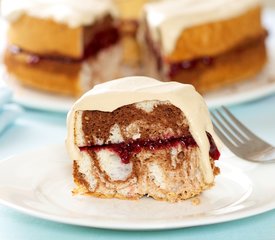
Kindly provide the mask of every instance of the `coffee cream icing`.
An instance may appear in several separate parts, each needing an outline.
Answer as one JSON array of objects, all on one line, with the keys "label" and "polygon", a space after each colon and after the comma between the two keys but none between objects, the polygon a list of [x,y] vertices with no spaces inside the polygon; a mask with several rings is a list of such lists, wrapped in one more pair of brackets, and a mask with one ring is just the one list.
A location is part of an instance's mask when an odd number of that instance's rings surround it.
[{"label": "coffee cream icing", "polygon": [[59,23],[65,24],[73,28],[85,25],[90,25],[99,18],[107,14],[115,15],[116,13],[115,8],[111,0],[46,0],[2,0],[1,7],[1,12],[4,17],[9,21],[16,21],[20,16],[26,14],[35,17],[45,19],[51,19]]},{"label": "coffee cream icing", "polygon": [[240,1],[232,0],[167,0],[158,2],[150,3],[145,5],[144,13],[146,17],[146,21],[150,30],[153,40],[162,44],[162,50],[164,54],[168,54],[172,52],[181,33],[184,29],[199,25],[213,22],[223,20],[241,15],[250,9],[261,4],[261,0],[238,0]]},{"label": "coffee cream icing", "polygon": [[122,106],[147,100],[151,100],[168,101],[175,106],[182,110],[186,117],[189,123],[189,130],[199,147],[201,154],[201,167],[206,183],[212,183],[214,178],[209,159],[209,151],[210,145],[205,131],[209,132],[217,143],[217,138],[214,132],[207,107],[201,95],[196,91],[192,85],[177,83],[179,82],[161,82],[151,78],[138,76],[133,76],[111,81],[106,83],[100,84],[96,86],[81,97],[72,107],[67,116],[67,136],[66,143],[70,158],[76,160],[81,159],[81,153],[79,149],[74,143],[74,127],[75,111],[80,110],[91,110],[108,111],[110,112]]}]

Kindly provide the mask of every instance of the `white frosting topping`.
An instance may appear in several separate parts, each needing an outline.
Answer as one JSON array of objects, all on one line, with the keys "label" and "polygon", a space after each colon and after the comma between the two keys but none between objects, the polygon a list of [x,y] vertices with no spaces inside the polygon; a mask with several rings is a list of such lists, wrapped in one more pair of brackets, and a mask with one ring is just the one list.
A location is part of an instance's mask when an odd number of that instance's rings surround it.
[{"label": "white frosting topping", "polygon": [[66,24],[72,28],[91,24],[97,19],[104,15],[108,14],[115,15],[115,8],[111,0],[45,0],[2,0],[1,9],[1,14],[9,21],[13,21],[17,20],[20,16],[26,14],[35,17],[45,19],[51,19],[59,23]]},{"label": "white frosting topping", "polygon": [[209,132],[216,141],[216,136],[214,132],[207,107],[202,97],[191,85],[174,82],[161,82],[151,78],[137,76],[133,77],[128,77],[97,85],[81,97],[73,106],[67,116],[67,136],[66,143],[69,154],[72,159],[76,160],[81,158],[81,154],[79,149],[74,143],[74,131],[75,111],[80,110],[93,110],[108,111],[110,112],[122,106],[143,101],[150,100],[168,101],[175,106],[182,110],[186,117],[189,123],[189,130],[199,147],[201,152],[201,168],[203,172],[206,183],[212,183],[214,178],[209,159],[209,151],[210,145],[205,131]]},{"label": "white frosting topping", "polygon": [[238,16],[244,13],[248,10],[259,5],[262,0],[192,0],[169,0],[146,4],[144,12],[145,11],[146,20],[154,40],[158,42],[161,42],[164,53],[168,54],[172,52],[179,37],[182,31],[187,28],[199,25],[226,19]]}]

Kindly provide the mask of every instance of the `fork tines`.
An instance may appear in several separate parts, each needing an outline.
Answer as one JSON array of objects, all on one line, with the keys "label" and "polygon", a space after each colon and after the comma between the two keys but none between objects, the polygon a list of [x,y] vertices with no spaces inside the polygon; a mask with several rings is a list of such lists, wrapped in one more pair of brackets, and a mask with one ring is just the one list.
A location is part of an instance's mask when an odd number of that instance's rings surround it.
[{"label": "fork tines", "polygon": [[227,147],[238,156],[248,160],[257,161],[264,161],[264,159],[270,162],[274,162],[275,160],[269,157],[274,155],[274,147],[267,143],[257,136],[241,123],[226,107],[222,106],[221,108],[213,110],[211,113],[212,118],[215,131],[220,138]]},{"label": "fork tines", "polygon": [[215,130],[219,136],[222,140],[226,137],[227,139],[229,138],[234,145],[238,145],[240,144],[254,139],[261,140],[260,138],[253,133],[243,124],[225,107],[223,106],[219,109],[217,109],[211,112],[211,115],[214,121],[213,122],[215,129]]}]

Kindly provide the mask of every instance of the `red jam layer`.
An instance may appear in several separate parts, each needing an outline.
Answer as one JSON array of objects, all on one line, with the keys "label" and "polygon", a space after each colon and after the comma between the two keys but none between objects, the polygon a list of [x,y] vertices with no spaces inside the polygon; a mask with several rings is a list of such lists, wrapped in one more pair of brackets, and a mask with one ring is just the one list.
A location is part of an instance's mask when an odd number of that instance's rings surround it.
[{"label": "red jam layer", "polygon": [[20,47],[13,45],[9,46],[8,49],[11,53],[15,55],[20,53],[27,54],[28,56],[27,63],[30,64],[38,64],[41,60],[56,61],[61,62],[65,64],[75,63],[79,63],[83,61],[92,56],[96,56],[101,50],[110,46],[118,42],[120,38],[120,35],[117,28],[112,27],[112,28],[105,29],[101,31],[96,32],[90,43],[85,47],[84,53],[82,57],[77,59],[64,56],[44,55],[35,54],[20,48]]},{"label": "red jam layer", "polygon": [[[149,50],[155,57],[155,58],[157,69],[160,73],[161,72],[165,63],[168,64],[169,68],[168,73],[167,72],[168,77],[172,78],[179,74],[180,72],[193,70],[199,67],[200,66],[203,68],[213,67],[213,66],[220,56],[204,56],[197,58],[189,60],[185,60],[177,62],[167,62],[165,61],[165,57],[161,55],[160,49],[153,41],[149,33],[148,27],[146,27],[145,31],[145,39],[147,43]],[[260,41],[264,40],[267,36],[269,32],[266,31],[259,36],[253,39],[250,39],[250,42],[246,42],[245,44],[240,45],[233,49],[232,48],[229,52],[221,53],[223,54],[227,54],[231,51],[233,51],[237,53],[239,53],[245,50],[250,46],[256,44]]]},{"label": "red jam layer", "polygon": [[[181,62],[178,62],[170,63],[170,66],[168,74],[170,78],[172,78],[176,76],[179,72],[186,70],[186,71],[194,69],[200,67],[198,66],[205,67],[210,67],[215,64],[216,61],[218,60],[219,56],[209,57],[211,56],[202,56],[202,57],[190,60],[186,60]],[[231,52],[235,52],[237,54],[242,52],[246,50],[247,48],[256,44],[258,44],[258,42],[263,40],[267,37],[268,33],[266,30],[265,32],[256,38],[249,40],[251,41],[241,45],[240,45],[235,48],[231,50]],[[222,54],[228,54],[229,52],[225,53]]]},{"label": "red jam layer", "polygon": [[171,78],[175,77],[178,73],[184,70],[188,70],[193,69],[199,66],[199,65],[207,67],[213,65],[213,63],[215,59],[212,57],[205,56],[205,57],[200,58],[191,60],[181,61],[183,62],[171,63],[170,66],[169,72],[168,74],[170,78]]},{"label": "red jam layer", "polygon": [[235,53],[236,55],[237,56],[248,48],[252,46],[253,48],[253,46],[266,38],[268,33],[264,32],[263,34],[258,37],[254,39],[251,39],[250,42],[246,42],[245,44],[240,45],[233,49],[220,55],[214,56],[213,57],[207,56],[202,56],[202,57],[190,60],[186,60],[181,62],[174,62],[169,64],[169,68],[168,75],[171,78],[175,77],[178,74],[183,71],[186,71],[196,69],[212,67],[218,61],[220,57],[226,55],[226,54]]},{"label": "red jam layer", "polygon": [[[116,153],[121,159],[124,164],[128,164],[131,158],[134,154],[138,154],[143,149],[149,150],[153,151],[158,149],[169,148],[176,146],[179,144],[183,145],[185,147],[194,146],[198,146],[192,136],[186,136],[184,137],[177,138],[161,139],[156,141],[150,140],[137,140],[126,143],[125,142],[117,144],[96,145],[88,147],[80,147],[80,151],[92,151],[96,152],[103,149],[108,149],[108,150]],[[220,154],[217,148],[211,135],[208,132],[207,134],[210,144],[210,148],[209,155],[215,160],[219,159]]]},{"label": "red jam layer", "polygon": [[214,160],[218,160],[220,156],[220,153],[217,147],[211,134],[207,132],[206,132],[210,145],[209,153],[210,157]]}]

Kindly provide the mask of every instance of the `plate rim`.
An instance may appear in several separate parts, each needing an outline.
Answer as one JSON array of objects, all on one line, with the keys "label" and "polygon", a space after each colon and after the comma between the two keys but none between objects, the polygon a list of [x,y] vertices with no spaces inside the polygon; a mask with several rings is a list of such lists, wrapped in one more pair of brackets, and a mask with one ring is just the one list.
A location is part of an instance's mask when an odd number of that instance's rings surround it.
[{"label": "plate rim", "polygon": [[[199,220],[188,219],[188,222],[180,219],[178,221],[164,222],[156,221],[149,224],[146,222],[142,224],[142,222],[136,223],[129,222],[126,218],[117,222],[115,221],[97,221],[95,218],[92,222],[89,218],[89,223],[82,218],[69,218],[64,216],[56,215],[29,208],[26,208],[15,203],[8,201],[4,199],[0,196],[0,204],[4,206],[8,207],[17,211],[40,219],[51,221],[58,223],[62,223],[71,225],[87,227],[96,228],[102,229],[135,231],[150,230],[163,230],[184,228],[189,227],[210,225],[219,223],[223,223],[242,219],[253,216],[275,209],[275,201],[270,201],[262,205],[254,207],[252,209],[245,209],[239,212],[237,211],[226,214],[216,216],[211,218],[207,217],[205,219]],[[44,151],[49,151],[49,153],[50,154],[54,154],[54,151],[50,151],[57,148],[60,149],[60,147],[65,146],[62,144],[46,145],[45,147],[23,153],[10,156],[0,161],[0,166],[5,163],[9,161],[14,161],[18,158],[23,158],[27,159],[27,156],[39,153],[39,152]],[[65,163],[64,159],[61,161]],[[250,163],[253,164],[259,164],[257,163]],[[122,201],[128,201],[126,200],[119,200]],[[1,182],[0,185],[1,188]]]}]

